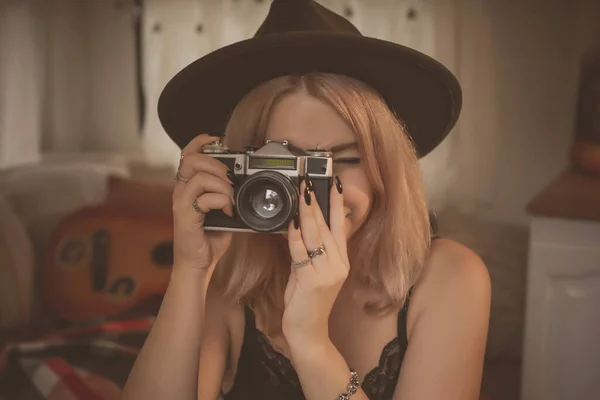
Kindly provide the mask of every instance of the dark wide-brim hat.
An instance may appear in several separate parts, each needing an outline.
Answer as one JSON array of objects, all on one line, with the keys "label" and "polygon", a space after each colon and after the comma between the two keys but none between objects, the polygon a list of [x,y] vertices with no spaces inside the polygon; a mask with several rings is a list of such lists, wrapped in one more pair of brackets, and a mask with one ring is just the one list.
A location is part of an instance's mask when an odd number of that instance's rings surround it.
[{"label": "dark wide-brim hat", "polygon": [[415,144],[419,157],[426,155],[444,139],[456,123],[462,104],[461,88],[455,76],[439,62],[413,49],[391,42],[363,36],[349,21],[311,0],[274,0],[267,16],[253,38],[234,43],[203,56],[186,67],[170,80],[162,92],[158,102],[158,116],[166,132],[181,149],[200,133],[222,134],[233,109],[246,94],[261,83],[283,75],[298,75],[314,72],[327,72],[349,76],[365,82],[381,94],[389,107],[402,121]]}]

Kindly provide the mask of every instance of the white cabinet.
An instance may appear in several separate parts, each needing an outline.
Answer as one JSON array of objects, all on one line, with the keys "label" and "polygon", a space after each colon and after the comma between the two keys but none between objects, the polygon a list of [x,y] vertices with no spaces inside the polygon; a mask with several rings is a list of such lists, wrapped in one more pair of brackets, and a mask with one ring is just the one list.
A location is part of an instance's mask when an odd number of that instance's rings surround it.
[{"label": "white cabinet", "polygon": [[[533,217],[531,225],[527,282],[526,309],[522,377],[522,400],[600,400],[600,221],[538,215]],[[600,210],[600,201],[597,206]]]}]

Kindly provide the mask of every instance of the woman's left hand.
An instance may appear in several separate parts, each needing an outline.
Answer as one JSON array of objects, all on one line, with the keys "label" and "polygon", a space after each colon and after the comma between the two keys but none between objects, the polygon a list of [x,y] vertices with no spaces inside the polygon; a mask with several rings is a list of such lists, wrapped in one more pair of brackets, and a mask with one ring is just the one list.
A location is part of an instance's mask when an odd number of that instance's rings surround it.
[{"label": "woman's left hand", "polygon": [[[336,177],[330,193],[330,229],[327,225],[313,192],[306,189],[305,181],[301,185],[301,199],[299,209],[299,225],[298,230],[291,222],[288,232],[288,240],[292,262],[291,271],[284,296],[285,308],[282,324],[283,332],[290,346],[295,342],[302,344],[328,341],[328,320],[334,303],[349,272],[349,263],[347,251],[347,240],[345,230],[345,220],[341,181]],[[309,259],[309,252],[321,247],[325,250]],[[304,265],[294,265],[294,261],[298,262],[303,260],[308,260]]]}]

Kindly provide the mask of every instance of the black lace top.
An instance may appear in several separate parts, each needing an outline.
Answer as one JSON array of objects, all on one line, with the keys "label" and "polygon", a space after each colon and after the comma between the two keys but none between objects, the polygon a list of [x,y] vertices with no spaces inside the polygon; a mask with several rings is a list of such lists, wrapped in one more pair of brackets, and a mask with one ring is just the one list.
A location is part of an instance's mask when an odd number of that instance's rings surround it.
[{"label": "black lace top", "polygon": [[[247,306],[244,313],[246,319],[244,337],[234,384],[230,391],[221,397],[225,400],[272,399],[301,400],[305,399],[298,376],[289,359],[273,348],[262,332],[255,327],[255,316]],[[408,342],[406,330],[406,314],[407,308],[405,305],[398,314],[398,336],[385,345],[380,356],[379,365],[369,372],[362,381],[362,389],[370,400],[390,400],[393,395]]]},{"label": "black lace top", "polygon": [[[254,399],[269,400],[273,399],[296,400],[305,400],[298,376],[289,359],[273,348],[262,332],[257,329],[255,323],[255,317],[252,311],[246,306],[245,311],[245,331],[235,379],[233,386],[229,392],[221,395],[223,400],[249,400]],[[408,345],[407,330],[407,310],[413,287],[409,291],[405,305],[398,314],[398,330],[397,337],[384,346],[379,360],[379,364],[364,377],[361,387],[370,400],[388,400],[392,399],[405,353]],[[430,213],[432,240],[437,240],[437,218],[434,213]]]}]

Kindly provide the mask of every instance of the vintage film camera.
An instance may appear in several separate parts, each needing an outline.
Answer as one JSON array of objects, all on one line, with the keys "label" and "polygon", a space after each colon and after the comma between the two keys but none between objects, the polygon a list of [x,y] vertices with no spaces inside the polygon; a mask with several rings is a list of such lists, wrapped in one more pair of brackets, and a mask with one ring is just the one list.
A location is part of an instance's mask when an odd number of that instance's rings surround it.
[{"label": "vintage film camera", "polygon": [[205,230],[213,230],[247,232],[280,233],[286,232],[289,223],[298,211],[299,202],[304,200],[299,191],[300,183],[308,174],[313,184],[315,197],[329,227],[329,195],[332,182],[332,164],[331,151],[318,149],[310,150],[298,150],[285,141],[267,141],[263,147],[249,147],[242,151],[232,151],[220,141],[205,146],[202,152],[217,159],[226,165],[239,180],[234,185],[234,217],[229,217],[220,210],[212,210],[206,216],[204,226]]}]

